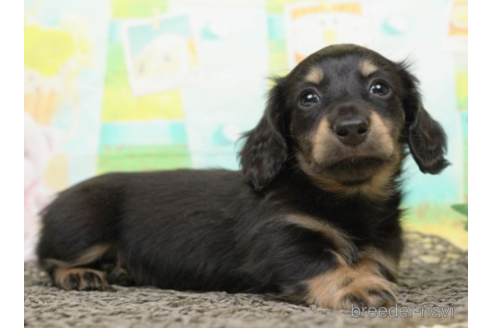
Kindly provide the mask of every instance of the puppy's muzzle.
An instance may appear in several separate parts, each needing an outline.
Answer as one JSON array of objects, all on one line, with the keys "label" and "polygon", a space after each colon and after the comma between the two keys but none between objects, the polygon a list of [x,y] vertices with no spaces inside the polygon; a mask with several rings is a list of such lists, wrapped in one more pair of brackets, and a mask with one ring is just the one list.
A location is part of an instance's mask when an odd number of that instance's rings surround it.
[{"label": "puppy's muzzle", "polygon": [[343,117],[338,119],[335,124],[333,128],[334,132],[340,141],[345,145],[355,147],[362,143],[367,137],[368,132],[369,128],[369,122],[364,118],[360,116],[351,116],[347,117]]}]

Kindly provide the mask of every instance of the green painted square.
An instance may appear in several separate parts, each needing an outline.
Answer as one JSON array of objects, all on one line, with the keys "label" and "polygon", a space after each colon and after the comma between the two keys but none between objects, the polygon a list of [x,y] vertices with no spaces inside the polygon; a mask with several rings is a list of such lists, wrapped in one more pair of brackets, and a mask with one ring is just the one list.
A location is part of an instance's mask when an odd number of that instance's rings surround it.
[{"label": "green painted square", "polygon": [[98,164],[98,173],[143,171],[162,170],[168,170],[182,168],[191,168],[191,159],[188,147],[185,145],[167,145],[165,146],[141,146],[101,147],[99,151]]}]

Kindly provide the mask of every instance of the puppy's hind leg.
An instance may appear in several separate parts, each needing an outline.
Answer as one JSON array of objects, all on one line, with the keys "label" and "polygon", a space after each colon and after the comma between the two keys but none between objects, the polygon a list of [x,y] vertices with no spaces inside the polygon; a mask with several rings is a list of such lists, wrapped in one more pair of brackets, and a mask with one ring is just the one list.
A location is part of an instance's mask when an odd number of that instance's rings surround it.
[{"label": "puppy's hind leg", "polygon": [[45,266],[50,273],[52,280],[56,286],[66,290],[83,290],[87,291],[96,290],[106,290],[108,287],[108,281],[106,273],[100,270],[90,268],[91,264],[95,263],[107,252],[110,247],[109,243],[108,245],[98,245],[88,249],[81,254],[74,260],[69,262],[65,262],[53,259],[45,259]]},{"label": "puppy's hind leg", "polygon": [[116,265],[116,256],[118,240],[119,222],[119,206],[121,202],[116,192],[110,188],[115,177],[101,176],[82,183],[64,191],[42,212],[42,228],[37,253],[40,264],[51,276],[55,285],[65,289],[83,290],[88,289],[105,289],[108,284],[103,268],[107,264]]},{"label": "puppy's hind leg", "polygon": [[70,262],[65,262],[53,259],[44,260],[55,285],[66,290],[107,290],[109,284],[114,284],[124,286],[130,286],[134,285],[134,279],[127,271],[124,266],[124,262],[121,253],[115,257],[110,244],[105,245],[97,245],[85,251],[77,258]]},{"label": "puppy's hind leg", "polygon": [[102,291],[108,289],[108,283],[104,272],[87,268],[55,268],[52,273],[53,281],[57,286],[66,290],[82,290],[87,291],[98,290]]}]

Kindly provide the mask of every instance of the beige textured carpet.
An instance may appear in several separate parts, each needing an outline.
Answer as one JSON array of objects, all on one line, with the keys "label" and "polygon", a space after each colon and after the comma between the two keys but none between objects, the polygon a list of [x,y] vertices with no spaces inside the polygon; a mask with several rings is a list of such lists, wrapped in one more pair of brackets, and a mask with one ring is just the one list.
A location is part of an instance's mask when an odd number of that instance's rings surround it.
[{"label": "beige textured carpet", "polygon": [[[366,312],[365,318],[353,318],[350,311],[337,311],[280,302],[266,296],[241,294],[180,292],[150,288],[125,288],[115,286],[112,292],[66,292],[50,286],[46,275],[39,271],[34,263],[25,263],[25,287],[24,291],[25,303],[25,327],[130,327],[134,328],[155,327],[279,327],[420,327],[424,326],[467,327],[468,313],[467,301],[468,297],[468,253],[456,248],[442,238],[414,233],[408,233],[406,250],[401,266],[401,274],[399,284],[399,306],[416,307],[412,314],[412,318],[370,318]],[[445,308],[452,305],[444,319],[445,312],[431,311],[433,306]],[[417,313],[418,309],[423,309],[423,314]],[[438,315],[442,318],[431,318]]]}]

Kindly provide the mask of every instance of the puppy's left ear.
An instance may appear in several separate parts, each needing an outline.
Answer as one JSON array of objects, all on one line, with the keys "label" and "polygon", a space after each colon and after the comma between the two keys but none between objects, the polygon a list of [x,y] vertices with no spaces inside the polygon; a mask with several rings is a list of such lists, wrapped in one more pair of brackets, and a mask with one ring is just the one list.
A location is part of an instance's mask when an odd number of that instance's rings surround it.
[{"label": "puppy's left ear", "polygon": [[397,68],[400,76],[403,82],[405,95],[403,98],[403,106],[406,118],[405,127],[406,137],[409,147],[414,159],[423,173],[438,174],[450,164],[444,157],[447,150],[447,137],[441,125],[431,117],[429,113],[424,109],[418,86],[419,82],[417,78],[408,72],[408,65],[404,63],[398,63]]},{"label": "puppy's left ear", "polygon": [[285,127],[284,122],[286,118],[284,110],[284,105],[285,79],[277,79],[276,84],[271,90],[269,94],[268,104],[260,121],[255,128],[245,134],[244,137],[246,140],[243,148],[239,154],[244,180],[256,190],[262,190],[278,175],[287,157],[288,150],[286,141],[284,137]]}]

